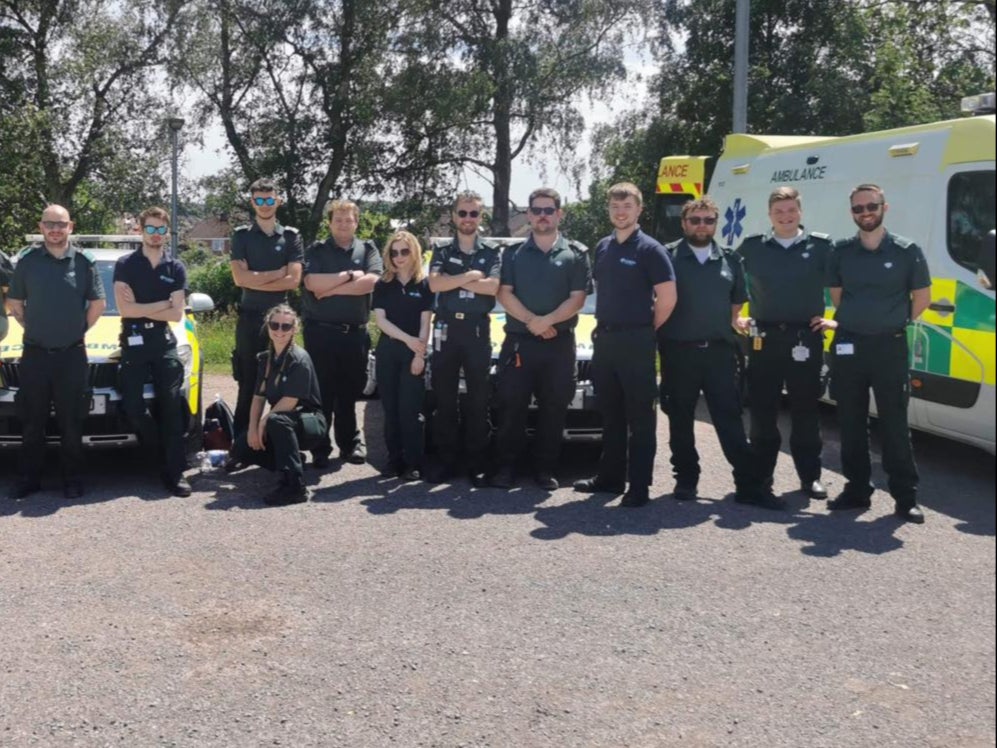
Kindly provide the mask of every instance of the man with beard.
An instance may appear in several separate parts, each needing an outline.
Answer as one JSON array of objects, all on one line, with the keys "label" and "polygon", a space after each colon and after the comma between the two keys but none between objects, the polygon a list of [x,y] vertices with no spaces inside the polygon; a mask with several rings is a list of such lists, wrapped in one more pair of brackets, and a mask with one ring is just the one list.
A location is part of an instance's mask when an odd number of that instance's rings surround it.
[{"label": "man with beard", "polygon": [[696,498],[700,469],[694,436],[695,409],[702,391],[724,455],[733,469],[736,502],[774,509],[784,509],[783,503],[763,489],[752,464],[752,456],[744,430],[737,380],[735,322],[747,298],[744,275],[740,260],[736,255],[718,246],[713,240],[719,211],[712,199],[706,196],[683,205],[681,216],[684,239],[668,245],[677,279],[677,304],[670,318],[659,330],[658,339],[661,367],[661,406],[669,418],[671,458],[675,480],[674,499],[691,500]]},{"label": "man with beard", "polygon": [[575,482],[576,491],[622,493],[626,480],[630,484],[621,501],[621,507],[640,507],[648,502],[656,445],[656,415],[654,402],[657,388],[655,366],[655,332],[669,317],[676,303],[676,285],[670,257],[662,245],[639,228],[638,223],[642,207],[642,194],[635,184],[621,183],[611,186],[608,192],[609,217],[616,231],[596,245],[593,273],[598,292],[596,307],[597,326],[594,337],[593,381],[603,424],[603,450],[596,476]]},{"label": "man with beard", "polygon": [[506,311],[505,339],[499,357],[499,395],[501,412],[497,443],[497,471],[491,478],[491,486],[508,489],[514,485],[513,465],[524,442],[527,416],[531,397],[536,397],[538,411],[533,446],[533,468],[537,485],[548,491],[557,490],[559,483],[553,474],[560,450],[567,410],[574,393],[575,367],[575,328],[578,313],[591,289],[591,276],[588,259],[583,246],[567,240],[558,230],[563,214],[560,195],[551,188],[540,188],[531,193],[529,200],[530,237],[523,243],[506,248],[503,258],[498,299]]},{"label": "man with beard", "polygon": [[[251,224],[237,227],[232,235],[230,265],[235,285],[242,289],[233,355],[233,373],[239,387],[234,417],[234,429],[237,435],[246,431],[254,392],[258,353],[267,349],[268,339],[263,329],[265,316],[269,309],[287,301],[287,292],[298,287],[301,281],[303,256],[302,243],[297,229],[277,223],[277,212],[282,203],[273,180],[262,178],[253,182],[250,187],[251,205],[255,215]],[[239,464],[230,460],[226,467],[233,470]]]},{"label": "man with beard", "polygon": [[[495,307],[495,296],[499,288],[500,254],[497,248],[481,240],[478,232],[482,217],[482,199],[476,192],[462,192],[455,200],[451,216],[457,234],[453,242],[435,250],[430,264],[429,289],[438,295],[435,323],[432,381],[436,402],[434,438],[440,461],[426,476],[429,481],[435,483],[446,481],[458,473],[459,445],[462,440],[465,447],[465,466],[473,483],[482,483],[489,433],[487,414],[490,388],[488,375],[491,359],[490,327],[489,312]],[[460,409],[458,390],[461,369],[464,374],[466,393]]]},{"label": "man with beard", "polygon": [[846,484],[841,494],[827,505],[832,510],[870,508],[872,492],[868,429],[870,387],[875,395],[882,445],[882,465],[888,476],[890,494],[894,498],[896,515],[906,521],[921,524],[925,518],[916,501],[919,478],[912,451],[907,411],[910,391],[907,325],[918,318],[930,303],[930,273],[922,251],[913,241],[891,233],[882,224],[889,207],[882,189],[875,184],[862,184],[853,189],[850,196],[852,217],[858,228],[856,236],[836,242],[830,259],[828,283],[838,328],[834,337],[831,393],[837,404],[841,435],[841,458]]}]

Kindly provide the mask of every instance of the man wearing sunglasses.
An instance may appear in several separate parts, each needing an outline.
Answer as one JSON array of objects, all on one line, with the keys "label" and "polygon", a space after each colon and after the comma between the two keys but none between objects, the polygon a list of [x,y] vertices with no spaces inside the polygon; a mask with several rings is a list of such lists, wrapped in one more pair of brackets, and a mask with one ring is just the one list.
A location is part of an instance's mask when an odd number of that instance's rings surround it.
[{"label": "man wearing sunglasses", "polygon": [[[267,343],[263,322],[268,309],[287,301],[287,292],[298,287],[302,277],[303,251],[300,235],[296,228],[282,225],[277,221],[277,212],[282,203],[273,180],[262,178],[250,184],[251,206],[255,217],[251,224],[237,227],[232,235],[230,265],[235,285],[242,289],[236,332],[235,348],[232,355],[233,375],[238,384],[237,402],[234,414],[234,429],[237,435],[247,429],[255,382],[258,354],[266,349]],[[233,470],[238,465],[231,463],[226,466]]]},{"label": "man wearing sunglasses", "polygon": [[713,200],[706,196],[683,205],[681,216],[684,239],[668,245],[677,279],[677,303],[672,314],[658,332],[661,380],[660,403],[669,420],[671,461],[676,482],[673,495],[676,500],[693,500],[697,496],[700,468],[694,433],[695,411],[701,392],[704,396],[723,454],[733,469],[736,501],[776,509],[782,509],[784,504],[763,489],[752,464],[752,456],[744,429],[738,384],[735,322],[747,298],[744,274],[740,260],[735,254],[718,246],[714,241],[719,211]]},{"label": "man wearing sunglasses", "polygon": [[[119,373],[123,408],[126,416],[137,432],[143,447],[158,455],[162,464],[161,481],[173,495],[182,497],[191,495],[191,487],[182,474],[186,466],[184,436],[184,406],[182,396],[184,367],[177,351],[177,342],[169,323],[183,320],[187,286],[186,267],[169,253],[169,215],[164,208],[152,207],[143,211],[138,218],[143,247],[116,261],[113,275],[114,295],[121,318],[120,342],[122,351]],[[143,397],[144,384],[152,377],[157,417],[153,418]]]},{"label": "man wearing sunglasses", "polygon": [[912,241],[887,231],[883,223],[888,208],[882,188],[874,184],[861,184],[852,190],[850,198],[852,218],[859,230],[855,236],[836,242],[830,257],[828,284],[838,326],[832,346],[831,394],[837,404],[840,427],[842,470],[847,482],[841,494],[827,505],[830,510],[870,508],[872,492],[868,429],[870,388],[874,394],[882,442],[882,465],[888,476],[889,491],[895,502],[895,515],[906,521],[921,524],[925,518],[916,501],[919,478],[912,451],[907,411],[910,393],[909,358],[906,327],[928,307],[931,299],[931,278],[923,251]]},{"label": "man wearing sunglasses", "polygon": [[498,392],[500,404],[500,422],[497,437],[496,471],[490,482],[494,487],[511,488],[514,484],[513,466],[525,440],[525,428],[531,398],[535,397],[538,411],[532,450],[534,475],[537,485],[549,492],[559,487],[555,474],[568,407],[575,392],[575,326],[586,296],[592,289],[591,272],[586,250],[582,245],[567,240],[557,229],[563,216],[560,194],[549,188],[540,188],[531,193],[528,204],[531,233],[526,241],[506,248],[503,256],[498,297],[506,312],[505,338],[499,355]]},{"label": "man wearing sunglasses", "polygon": [[46,424],[53,404],[60,433],[63,490],[66,498],[79,498],[83,493],[82,473],[83,469],[82,430],[88,407],[88,365],[84,336],[105,310],[105,293],[94,257],[89,253],[75,248],[70,240],[74,226],[67,208],[50,204],[44,211],[39,226],[44,241],[21,252],[12,277],[8,299],[9,310],[24,329],[24,345],[20,365],[20,388],[16,397],[16,407],[21,420],[23,437],[20,464],[20,477],[12,492],[12,498],[23,498],[39,490],[44,457]]},{"label": "man wearing sunglasses", "polygon": [[831,243],[828,235],[805,231],[801,225],[802,209],[799,192],[791,186],[780,186],[770,193],[768,204],[771,232],[747,236],[738,248],[747,276],[751,318],[739,317],[736,321],[739,333],[751,337],[747,381],[750,406],[751,445],[756,456],[759,473],[768,486],[772,486],[781,440],[777,422],[784,384],[789,399],[791,418],[790,449],[802,491],[813,498],[825,499],[827,492],[820,480],[822,443],[820,429],[819,401],[823,390],[821,378],[825,330],[834,328],[834,321],[824,318],[824,290]]},{"label": "man wearing sunglasses", "polygon": [[[332,200],[327,211],[330,236],[327,240],[312,244],[306,252],[304,274],[303,308],[305,348],[311,357],[318,377],[326,423],[331,426],[342,459],[354,465],[366,462],[366,449],[357,425],[356,405],[365,384],[370,340],[367,329],[371,306],[371,293],[383,270],[383,261],[375,243],[356,238],[360,214],[357,203],[347,200]],[[313,465],[320,469],[328,466],[333,443],[327,435],[312,451]]]},{"label": "man wearing sunglasses", "polygon": [[[488,376],[491,360],[490,325],[489,314],[494,307],[499,284],[501,254],[497,248],[481,239],[479,235],[483,205],[482,198],[476,192],[463,192],[456,197],[451,218],[457,232],[452,243],[435,249],[430,266],[429,289],[438,294],[432,363],[433,389],[436,396],[435,428],[434,437],[440,461],[426,475],[430,482],[443,482],[457,475],[460,447],[463,442],[466,470],[473,483],[480,484],[486,467],[486,454],[489,436],[488,407],[490,388]],[[461,369],[464,374],[466,393],[461,406],[458,390]]]}]

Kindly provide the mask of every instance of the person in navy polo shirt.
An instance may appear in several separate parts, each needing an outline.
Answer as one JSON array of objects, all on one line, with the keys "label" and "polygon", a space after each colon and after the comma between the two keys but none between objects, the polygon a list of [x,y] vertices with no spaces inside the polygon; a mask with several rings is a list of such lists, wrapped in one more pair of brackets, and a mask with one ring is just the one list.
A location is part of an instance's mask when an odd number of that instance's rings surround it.
[{"label": "person in navy polo shirt", "polygon": [[635,507],[648,503],[656,445],[656,413],[655,330],[665,323],[676,305],[676,283],[671,261],[663,245],[640,230],[637,222],[642,209],[642,194],[634,183],[618,183],[609,189],[609,215],[615,231],[596,246],[593,273],[597,291],[596,310],[597,326],[594,338],[593,379],[598,405],[603,421],[603,449],[597,473],[594,477],[577,481],[573,486],[577,491],[623,493],[625,480],[630,483],[620,506]]},{"label": "person in navy polo shirt", "polygon": [[[119,377],[125,415],[136,431],[144,448],[159,454],[162,460],[162,481],[174,496],[190,496],[191,488],[183,474],[186,464],[184,438],[184,409],[182,395],[184,367],[177,350],[177,341],[169,323],[183,320],[186,298],[187,276],[184,264],[169,253],[169,214],[162,208],[152,206],[138,216],[143,247],[117,260],[113,276],[114,297],[121,316],[120,342],[122,350]],[[152,417],[143,398],[144,385],[151,375],[154,390],[157,418]]]}]

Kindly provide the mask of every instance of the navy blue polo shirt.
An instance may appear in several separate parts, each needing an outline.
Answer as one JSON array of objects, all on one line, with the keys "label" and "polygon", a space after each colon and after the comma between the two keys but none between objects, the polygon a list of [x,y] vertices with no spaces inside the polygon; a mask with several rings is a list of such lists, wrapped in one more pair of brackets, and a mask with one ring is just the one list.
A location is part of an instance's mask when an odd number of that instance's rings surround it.
[{"label": "navy blue polo shirt", "polygon": [[643,232],[638,227],[622,244],[617,241],[615,233],[602,239],[596,246],[593,276],[597,286],[596,317],[600,324],[634,327],[653,325],[654,286],[676,279],[671,261],[665,249],[657,240]]},{"label": "navy blue polo shirt", "polygon": [[[501,256],[500,250],[476,237],[473,252],[467,253],[462,251],[456,238],[448,245],[437,247],[434,251],[430,266],[430,272],[442,275],[460,275],[471,270],[478,270],[484,274],[485,279],[500,278]],[[478,294],[458,288],[439,293],[438,310],[442,312],[486,315],[494,308],[496,299],[495,295]]]},{"label": "navy blue polo shirt", "polygon": [[751,317],[759,322],[807,324],[815,316],[822,316],[824,312],[824,290],[831,245],[829,238],[823,235],[803,234],[789,248],[782,246],[770,232],[766,235],[759,234],[746,237],[737,250],[745,270],[751,307]]},{"label": "navy blue polo shirt", "polygon": [[421,314],[431,310],[434,295],[430,290],[426,279],[417,282],[413,280],[403,285],[399,279],[394,278],[390,280],[379,279],[375,285],[372,296],[372,308],[384,310],[386,319],[406,333],[418,337],[420,332]]},{"label": "navy blue polo shirt", "polygon": [[[356,270],[380,276],[383,272],[383,260],[374,243],[355,238],[349,248],[339,248],[331,236],[326,241],[313,243],[306,252],[303,276],[311,274],[332,274]],[[335,295],[319,299],[305,287],[302,292],[304,320],[342,324],[364,324],[368,322],[370,306],[370,295]]]},{"label": "navy blue polo shirt", "polygon": [[256,395],[265,397],[266,401],[272,406],[284,397],[292,397],[298,399],[298,407],[306,411],[313,412],[321,410],[321,397],[319,384],[311,357],[304,348],[292,343],[283,354],[271,360],[268,373],[268,361],[271,355],[269,350],[257,354],[257,384]]},{"label": "navy blue polo shirt", "polygon": [[[164,252],[159,264],[154,267],[140,249],[118,259],[113,270],[113,281],[126,283],[131,289],[136,303],[142,304],[168,300],[173,293],[180,290],[187,291],[187,277],[185,265],[179,260]],[[122,324],[132,321],[145,322],[153,321],[146,318],[122,318]]]},{"label": "navy blue polo shirt", "polygon": [[[236,228],[231,239],[230,260],[245,260],[250,271],[270,271],[279,269],[289,264],[303,262],[303,251],[301,238],[296,228],[277,224],[273,234],[264,233],[255,220],[249,225]],[[243,288],[241,302],[243,308],[261,311],[265,311],[287,300],[287,291],[265,291]]]},{"label": "navy blue polo shirt", "polygon": [[735,333],[731,325],[732,306],[742,304],[748,300],[743,269],[739,258],[731,252],[722,249],[713,241],[707,261],[701,264],[684,239],[667,246],[672,258],[677,284],[677,304],[670,317],[658,331],[665,340],[690,342],[704,340],[734,340]]},{"label": "navy blue polo shirt", "polygon": [[[524,243],[507,247],[503,254],[500,285],[511,286],[516,297],[534,315],[544,315],[553,311],[575,291],[591,292],[591,271],[587,255],[580,246],[570,243],[562,234],[549,252],[545,252],[536,245],[531,235]],[[505,329],[506,333],[517,334],[530,334],[526,324],[507,314]],[[573,330],[577,322],[576,316],[555,325],[556,329],[563,332]]]},{"label": "navy blue polo shirt", "polygon": [[843,330],[870,335],[898,332],[910,322],[911,291],[931,286],[930,272],[922,251],[912,240],[887,232],[876,250],[865,249],[857,235],[837,241],[831,253],[828,272],[828,286],[842,288],[841,301],[834,318]]}]

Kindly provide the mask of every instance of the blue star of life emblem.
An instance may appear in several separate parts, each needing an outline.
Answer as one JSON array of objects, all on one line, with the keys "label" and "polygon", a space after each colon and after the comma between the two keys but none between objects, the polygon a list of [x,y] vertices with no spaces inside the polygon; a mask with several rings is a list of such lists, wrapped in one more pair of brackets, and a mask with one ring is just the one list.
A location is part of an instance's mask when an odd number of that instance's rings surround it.
[{"label": "blue star of life emblem", "polygon": [[746,215],[746,207],[742,205],[741,197],[734,200],[733,206],[729,206],[726,210],[724,216],[726,222],[722,229],[722,234],[727,244],[732,245],[737,237],[741,235],[743,231],[743,227],[742,222]]}]

